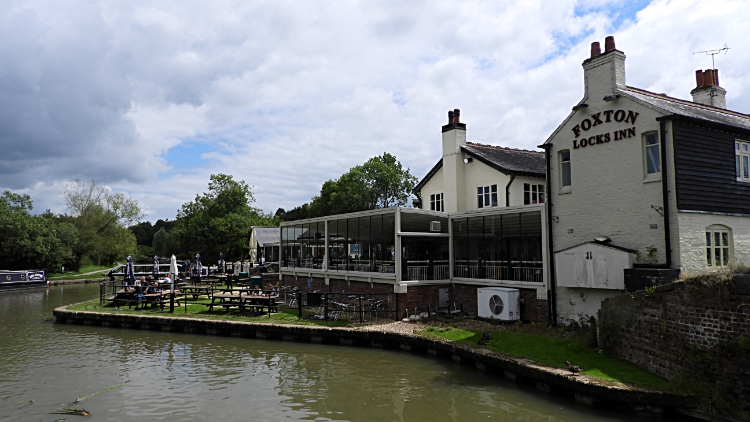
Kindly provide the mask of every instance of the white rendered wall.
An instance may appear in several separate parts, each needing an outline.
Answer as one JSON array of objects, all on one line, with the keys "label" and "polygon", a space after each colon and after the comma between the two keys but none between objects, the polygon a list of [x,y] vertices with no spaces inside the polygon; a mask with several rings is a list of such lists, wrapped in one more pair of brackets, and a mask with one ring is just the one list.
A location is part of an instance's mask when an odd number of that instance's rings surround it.
[{"label": "white rendered wall", "polygon": [[750,265],[750,218],[738,216],[680,212],[677,217],[679,221],[680,232],[679,241],[680,259],[683,273],[693,273],[707,269],[706,256],[706,244],[705,231],[708,226],[715,225],[722,225],[731,229],[731,239],[733,246],[730,251],[736,263]]},{"label": "white rendered wall", "polygon": [[[657,260],[663,263],[665,259],[663,217],[652,206],[657,208],[663,205],[661,179],[645,180],[642,133],[659,130],[659,123],[655,120],[661,114],[625,98],[611,102],[592,101],[588,108],[575,113],[551,141],[551,186],[549,197],[553,204],[552,215],[558,217],[558,221],[553,223],[554,249],[558,250],[591,240],[598,236],[609,236],[615,245],[639,251],[645,255],[645,248],[651,246],[657,248]],[[635,125],[613,121],[585,131],[578,138],[611,132],[636,126],[636,136],[620,140],[575,149],[573,143],[576,138],[572,128],[590,115],[608,110],[629,110],[639,113]],[[561,190],[559,156],[560,150],[570,150],[572,183],[569,194]],[[656,225],[656,229],[651,228],[652,223]]]}]

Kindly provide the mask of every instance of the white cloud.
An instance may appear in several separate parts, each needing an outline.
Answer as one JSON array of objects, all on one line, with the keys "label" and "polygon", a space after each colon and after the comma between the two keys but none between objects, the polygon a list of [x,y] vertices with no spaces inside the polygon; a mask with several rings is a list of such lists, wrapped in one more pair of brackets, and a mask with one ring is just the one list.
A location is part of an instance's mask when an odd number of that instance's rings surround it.
[{"label": "white cloud", "polygon": [[[627,54],[628,84],[688,99],[695,69],[710,67],[710,57],[691,53],[728,44],[737,48],[716,59],[730,108],[750,112],[745,71],[750,61],[740,48],[750,41],[747,4],[740,1],[656,1],[633,16],[631,2],[595,0],[492,2],[248,2],[216,1],[208,9],[204,1],[80,3],[75,8],[53,1],[17,0],[0,4],[0,139],[4,153],[0,158],[0,188],[30,193],[39,207],[63,211],[58,189],[64,179],[96,179],[139,200],[152,218],[173,218],[179,206],[205,190],[211,173],[228,173],[255,186],[257,205],[268,211],[297,206],[317,194],[322,183],[385,151],[392,153],[419,178],[439,159],[440,126],[446,122],[447,109],[461,108],[470,140],[530,149],[542,143],[583,95],[582,61],[587,57],[590,42],[614,33],[618,47]],[[167,156],[199,144],[197,165],[187,167]]]}]

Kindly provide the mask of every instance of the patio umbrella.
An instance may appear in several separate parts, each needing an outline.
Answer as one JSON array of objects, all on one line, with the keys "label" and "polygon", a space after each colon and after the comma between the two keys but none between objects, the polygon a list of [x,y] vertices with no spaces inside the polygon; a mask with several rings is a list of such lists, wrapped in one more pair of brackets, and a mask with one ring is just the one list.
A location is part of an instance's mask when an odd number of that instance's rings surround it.
[{"label": "patio umbrella", "polygon": [[170,273],[171,273],[175,276],[177,275],[179,271],[178,270],[177,261],[175,255],[172,255],[171,257],[170,268]]},{"label": "patio umbrella", "polygon": [[198,277],[202,276],[201,275],[202,266],[200,260],[200,255],[197,253],[196,252],[195,259],[195,267],[198,274]]},{"label": "patio umbrella", "polygon": [[129,255],[127,258],[127,262],[125,272],[125,284],[128,285],[135,285],[134,265],[133,264],[132,257]]},{"label": "patio umbrella", "polygon": [[225,265],[224,256],[222,252],[221,251],[219,255],[218,268],[219,272],[224,273],[225,271]]},{"label": "patio umbrella", "polygon": [[155,280],[158,279],[159,273],[159,257],[156,255],[154,255],[154,268],[153,270],[154,274],[154,278]]}]

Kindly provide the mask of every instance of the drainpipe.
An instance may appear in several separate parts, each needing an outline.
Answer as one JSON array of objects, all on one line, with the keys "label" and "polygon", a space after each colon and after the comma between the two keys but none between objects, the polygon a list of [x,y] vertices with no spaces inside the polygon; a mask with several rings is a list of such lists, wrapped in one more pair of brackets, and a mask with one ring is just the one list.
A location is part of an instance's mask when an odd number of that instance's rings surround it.
[{"label": "drainpipe", "polygon": [[553,234],[551,182],[551,158],[550,151],[553,144],[545,144],[540,146],[545,150],[546,168],[546,191],[547,221],[548,227],[547,229],[549,262],[549,272],[550,276],[548,294],[548,300],[550,319],[550,325],[557,325],[556,292],[556,283],[555,260],[553,242]]},{"label": "drainpipe", "polygon": [[509,207],[510,205],[510,187],[514,180],[516,176],[515,172],[510,176],[510,180],[506,186],[505,190],[506,194],[506,205],[504,206]]},{"label": "drainpipe", "polygon": [[672,264],[672,257],[669,212],[669,198],[667,176],[668,171],[667,167],[666,144],[666,120],[662,119],[659,119],[660,126],[661,150],[661,172],[663,196],[663,211],[665,240],[665,253],[666,257],[665,268],[671,268]]}]

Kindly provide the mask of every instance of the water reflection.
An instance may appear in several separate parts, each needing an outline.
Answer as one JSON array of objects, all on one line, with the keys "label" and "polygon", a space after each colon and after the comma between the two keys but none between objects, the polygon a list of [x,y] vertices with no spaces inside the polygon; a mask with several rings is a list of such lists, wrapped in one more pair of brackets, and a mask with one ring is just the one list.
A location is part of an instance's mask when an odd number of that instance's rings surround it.
[{"label": "water reflection", "polygon": [[74,400],[119,384],[118,388],[96,395],[77,405],[90,411],[96,420],[177,420],[185,421],[213,419],[232,421],[257,420],[418,421],[471,421],[502,420],[525,421],[618,421],[639,419],[593,411],[541,393],[519,389],[516,385],[449,362],[390,351],[109,328],[52,324],[51,311],[56,306],[97,296],[98,288],[94,284],[28,291],[0,292],[0,372],[0,420],[26,421],[55,420],[57,416],[44,413],[69,404]]}]

